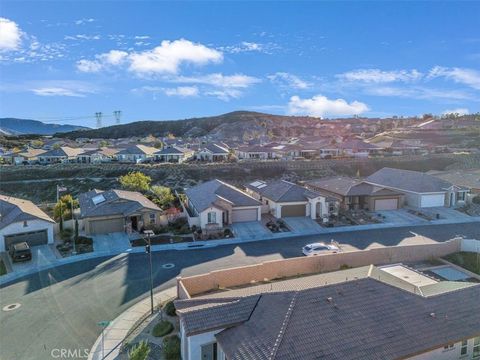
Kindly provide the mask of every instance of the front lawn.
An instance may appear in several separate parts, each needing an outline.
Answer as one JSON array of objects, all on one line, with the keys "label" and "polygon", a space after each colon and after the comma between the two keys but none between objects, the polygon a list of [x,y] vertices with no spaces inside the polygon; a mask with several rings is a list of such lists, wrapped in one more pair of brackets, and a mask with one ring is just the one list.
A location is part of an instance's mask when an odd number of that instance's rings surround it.
[{"label": "front lawn", "polygon": [[457,253],[451,254],[445,257],[446,260],[454,264],[480,275],[480,254],[468,252],[461,252]]},{"label": "front lawn", "polygon": [[3,260],[0,259],[0,276],[3,275],[7,274],[6,266],[5,265],[3,261]]}]

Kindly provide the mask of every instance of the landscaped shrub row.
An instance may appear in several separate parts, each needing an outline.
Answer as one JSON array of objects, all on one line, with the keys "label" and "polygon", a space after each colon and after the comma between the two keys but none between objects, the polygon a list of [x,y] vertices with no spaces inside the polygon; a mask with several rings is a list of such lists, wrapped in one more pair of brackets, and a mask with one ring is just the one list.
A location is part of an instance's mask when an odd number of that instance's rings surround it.
[{"label": "landscaped shrub row", "polygon": [[173,324],[167,320],[163,320],[154,326],[154,327],[152,331],[152,335],[156,337],[162,337],[172,332],[174,328]]},{"label": "landscaped shrub row", "polygon": [[178,360],[181,358],[180,351],[180,340],[178,336],[176,335],[170,335],[172,336],[168,336],[163,339],[163,353],[165,360]]}]

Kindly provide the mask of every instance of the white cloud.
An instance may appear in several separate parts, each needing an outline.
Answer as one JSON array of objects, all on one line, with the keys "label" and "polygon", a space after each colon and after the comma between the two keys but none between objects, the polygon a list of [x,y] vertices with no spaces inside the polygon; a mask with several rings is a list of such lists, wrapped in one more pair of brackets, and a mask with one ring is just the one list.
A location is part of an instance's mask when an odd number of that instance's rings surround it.
[{"label": "white cloud", "polygon": [[228,75],[224,75],[220,73],[215,73],[211,74],[197,76],[178,76],[170,78],[170,82],[183,83],[188,83],[209,85],[224,88],[246,88],[252,85],[261,81],[260,79],[251,76],[240,74]]},{"label": "white cloud", "polygon": [[459,90],[455,90],[437,89],[419,86],[407,88],[384,86],[377,87],[368,87],[363,89],[366,94],[377,96],[387,96],[429,100],[438,99],[461,100],[474,100],[473,96],[467,92]]},{"label": "white cloud", "polygon": [[298,96],[292,96],[288,104],[288,111],[292,114],[302,114],[320,117],[331,116],[348,116],[360,114],[369,110],[368,106],[364,103],[358,101],[354,101],[350,103],[343,99],[337,99],[333,100],[321,95],[316,95],[309,99],[303,99]]},{"label": "white cloud", "polygon": [[209,63],[220,63],[223,59],[223,54],[217,50],[209,48],[202,44],[192,42],[184,39],[172,41],[163,40],[161,45],[151,50],[133,53],[129,55],[130,63],[129,70],[137,74],[143,75],[148,74],[174,74],[178,72],[180,66],[184,64],[205,65]]},{"label": "white cloud", "polygon": [[168,88],[164,89],[165,94],[168,96],[191,97],[193,97],[198,96],[199,92],[198,88],[194,86],[183,86],[185,87]]},{"label": "white cloud", "polygon": [[445,110],[442,114],[446,115],[449,114],[456,114],[461,115],[459,116],[470,114],[469,109],[465,108],[455,108],[457,109],[453,109]]},{"label": "white cloud", "polygon": [[403,82],[410,82],[418,80],[422,78],[423,74],[414,69],[412,70],[405,70],[383,71],[379,69],[360,69],[337,75],[337,78],[348,81],[353,82],[383,83],[396,82],[398,81]]},{"label": "white cloud", "polygon": [[77,25],[80,25],[88,23],[91,23],[95,21],[95,19],[91,18],[81,18],[83,19],[79,19],[75,21],[76,26]]},{"label": "white cloud", "polygon": [[150,36],[146,35],[142,35],[138,36],[139,35],[133,37],[135,38],[133,39],[140,40],[150,39]]},{"label": "white cloud", "polygon": [[78,70],[82,72],[90,72],[92,73],[101,71],[106,69],[112,66],[118,66],[124,63],[128,57],[129,54],[127,52],[118,50],[112,50],[107,53],[100,54],[95,56],[96,60],[88,60],[84,59],[77,61],[76,65]]},{"label": "white cloud", "polygon": [[301,79],[297,76],[289,73],[283,72],[278,72],[272,75],[268,75],[267,78],[275,84],[285,89],[308,89],[312,84]]},{"label": "white cloud", "polygon": [[15,22],[5,18],[0,17],[0,52],[14,51],[20,49],[22,33],[19,27]]},{"label": "white cloud", "polygon": [[101,38],[101,36],[97,34],[97,35],[78,34],[74,35],[66,35],[64,36],[64,40],[100,40]]},{"label": "white cloud", "polygon": [[26,89],[27,90],[39,96],[56,96],[79,97],[84,97],[89,94],[93,94],[97,92],[97,88],[91,84],[79,81],[61,80],[49,80],[51,81],[36,82],[25,85]]},{"label": "white cloud", "polygon": [[241,97],[243,93],[240,90],[231,88],[226,88],[224,89],[220,89],[207,91],[206,90],[205,95],[215,97],[223,101],[229,101],[229,100]]},{"label": "white cloud", "polygon": [[471,69],[454,67],[452,68],[443,67],[439,66],[435,66],[429,73],[429,78],[443,77],[449,79],[453,80],[454,82],[463,84],[471,87],[475,89],[480,90],[480,71],[475,70]]}]

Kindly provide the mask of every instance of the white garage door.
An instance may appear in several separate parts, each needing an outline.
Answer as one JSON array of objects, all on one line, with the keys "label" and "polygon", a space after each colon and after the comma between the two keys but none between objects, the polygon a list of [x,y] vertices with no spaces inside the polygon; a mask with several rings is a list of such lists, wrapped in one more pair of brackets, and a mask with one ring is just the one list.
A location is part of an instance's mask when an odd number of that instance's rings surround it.
[{"label": "white garage door", "polygon": [[100,220],[94,221],[90,221],[90,234],[94,235],[97,234],[105,234],[110,233],[121,232],[125,231],[124,224],[124,218],[118,218],[116,219]]},{"label": "white garage door", "polygon": [[444,206],[445,200],[445,195],[443,194],[434,194],[430,195],[421,195],[421,207],[439,207]]},{"label": "white garage door", "polygon": [[397,198],[394,198],[390,199],[376,199],[374,204],[375,210],[375,211],[386,210],[396,210],[398,207],[398,200]]},{"label": "white garage door", "polygon": [[28,232],[5,236],[5,250],[9,249],[12,244],[23,242],[27,242],[30,246],[43,245],[48,243],[48,235],[47,230],[39,230],[41,231]]},{"label": "white garage door", "polygon": [[258,212],[257,208],[252,208],[254,209],[233,209],[232,212],[232,222],[242,222],[257,221],[257,212]]}]

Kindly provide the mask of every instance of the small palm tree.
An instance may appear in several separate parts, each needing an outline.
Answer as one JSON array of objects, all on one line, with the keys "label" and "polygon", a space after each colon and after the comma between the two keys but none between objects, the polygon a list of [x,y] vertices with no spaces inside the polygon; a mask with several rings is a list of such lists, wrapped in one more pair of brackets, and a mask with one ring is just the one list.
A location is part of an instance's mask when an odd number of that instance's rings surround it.
[{"label": "small palm tree", "polygon": [[129,360],[145,360],[147,359],[151,349],[150,350],[150,346],[147,341],[142,341],[136,345],[129,351],[128,356]]}]

